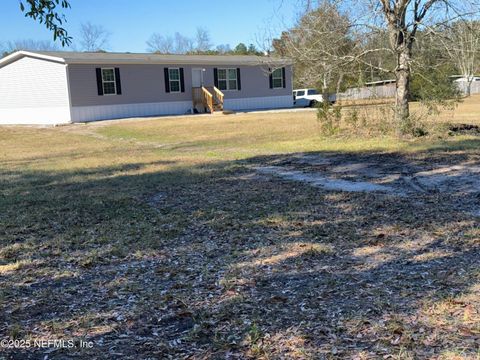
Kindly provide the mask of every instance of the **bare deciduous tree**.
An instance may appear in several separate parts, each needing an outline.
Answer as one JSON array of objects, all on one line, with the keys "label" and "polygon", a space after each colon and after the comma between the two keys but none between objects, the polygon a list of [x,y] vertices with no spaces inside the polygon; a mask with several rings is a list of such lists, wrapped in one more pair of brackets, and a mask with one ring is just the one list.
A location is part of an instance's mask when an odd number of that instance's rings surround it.
[{"label": "bare deciduous tree", "polygon": [[295,63],[294,68],[296,85],[301,86],[315,86],[321,88],[323,92],[331,91],[333,87],[338,88],[343,78],[343,73],[347,71],[347,66],[351,64],[354,55],[357,51],[352,30],[353,26],[349,18],[341,13],[336,2],[326,0],[319,2],[318,7],[312,10],[312,4],[307,1],[306,10],[299,18],[294,26],[289,30],[283,32],[281,38],[272,40],[275,54],[293,59]]},{"label": "bare deciduous tree", "polygon": [[174,34],[175,52],[176,53],[181,54],[185,54],[194,50],[194,40],[191,38],[183,35],[177,32]]},{"label": "bare deciduous tree", "polygon": [[[276,52],[293,58],[296,64],[308,64],[305,75],[311,79],[317,74],[323,77],[322,87],[326,87],[337,69],[342,74],[353,74],[355,67],[361,68],[369,68],[381,73],[392,73],[396,80],[395,116],[399,130],[404,130],[409,123],[409,93],[414,52],[414,44],[419,33],[442,24],[448,24],[472,14],[478,16],[479,0],[364,0],[360,1],[344,0],[305,0],[305,11],[294,28],[285,33],[279,42],[273,44]],[[371,38],[386,33],[389,43],[372,42]],[[374,54],[378,54],[389,61],[383,62]],[[346,67],[347,71],[341,71]],[[337,79],[343,75],[337,75]]]},{"label": "bare deciduous tree", "polygon": [[0,44],[0,53],[4,54],[8,54],[20,50],[25,50],[50,51],[54,51],[58,50],[58,46],[50,41],[45,40],[21,39],[23,40],[8,41]]},{"label": "bare deciduous tree", "polygon": [[408,123],[409,115],[409,88],[412,70],[411,68],[413,44],[420,29],[434,26],[439,23],[446,24],[450,23],[455,19],[462,18],[478,7],[477,1],[433,0],[379,0],[382,12],[386,21],[391,48],[395,55],[396,59],[396,66],[394,70],[397,85],[396,98],[396,119],[400,127]]},{"label": "bare deciduous tree", "polygon": [[[156,53],[167,54],[185,54],[196,50],[196,44],[195,40],[189,37],[183,35],[177,32],[172,35],[164,35],[157,33],[152,34],[152,35],[146,43],[147,45],[147,51]],[[202,46],[208,45],[209,41],[208,32],[206,32],[202,29],[199,33],[197,29],[197,41],[199,34],[202,41]]]},{"label": "bare deciduous tree", "polygon": [[94,52],[95,51],[105,50],[109,45],[109,39],[111,34],[101,25],[96,25],[89,22],[81,24],[80,31],[80,41],[81,49],[84,51]]},{"label": "bare deciduous tree", "polygon": [[380,0],[382,7],[382,11],[386,19],[390,45],[396,57],[396,66],[394,71],[396,80],[397,91],[396,92],[396,117],[399,124],[408,121],[409,115],[409,93],[411,73],[412,49],[416,34],[421,23],[434,4],[439,1],[433,0],[422,1],[420,0]]},{"label": "bare deciduous tree", "polygon": [[195,41],[195,50],[201,52],[207,51],[211,49],[212,45],[210,35],[207,29],[200,27],[199,26],[196,30]]},{"label": "bare deciduous tree", "polygon": [[154,53],[170,54],[174,52],[174,41],[173,37],[169,36],[165,36],[158,33],[153,33],[146,43],[147,45],[147,51]]},{"label": "bare deciduous tree", "polygon": [[216,46],[216,51],[220,54],[227,54],[231,52],[232,50],[230,45],[228,44],[221,44]]},{"label": "bare deciduous tree", "polygon": [[437,29],[432,29],[432,33],[434,34],[442,48],[455,65],[460,74],[464,76],[467,81],[467,95],[470,95],[471,88],[471,84],[475,76],[480,69],[480,22],[475,20],[461,20],[450,24],[443,24]]}]

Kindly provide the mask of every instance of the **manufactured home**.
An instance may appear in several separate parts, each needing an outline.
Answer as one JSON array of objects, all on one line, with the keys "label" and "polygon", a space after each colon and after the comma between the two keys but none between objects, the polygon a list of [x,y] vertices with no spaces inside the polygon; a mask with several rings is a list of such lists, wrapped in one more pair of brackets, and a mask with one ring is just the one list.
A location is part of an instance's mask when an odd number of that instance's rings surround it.
[{"label": "manufactured home", "polygon": [[121,118],[208,112],[282,108],[292,107],[292,65],[288,60],[253,56],[170,55],[118,53],[46,52],[18,51],[0,60],[0,124],[59,124]]}]

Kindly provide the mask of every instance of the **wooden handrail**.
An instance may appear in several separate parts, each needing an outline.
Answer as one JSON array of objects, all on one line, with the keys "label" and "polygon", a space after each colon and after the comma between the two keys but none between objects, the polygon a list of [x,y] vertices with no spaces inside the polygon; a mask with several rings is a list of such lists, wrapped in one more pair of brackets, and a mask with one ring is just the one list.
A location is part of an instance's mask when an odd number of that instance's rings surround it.
[{"label": "wooden handrail", "polygon": [[219,104],[223,106],[224,94],[220,90],[215,87],[209,88],[203,87],[192,87],[192,96],[194,107],[199,104],[208,109],[212,114],[214,111],[214,104]]},{"label": "wooden handrail", "polygon": [[203,85],[202,88],[203,104],[210,110],[210,114],[214,112],[213,103],[213,96]]},{"label": "wooden handrail", "polygon": [[218,88],[214,86],[213,88],[215,97],[218,103],[223,105],[224,101],[224,96],[223,92],[218,89]]}]

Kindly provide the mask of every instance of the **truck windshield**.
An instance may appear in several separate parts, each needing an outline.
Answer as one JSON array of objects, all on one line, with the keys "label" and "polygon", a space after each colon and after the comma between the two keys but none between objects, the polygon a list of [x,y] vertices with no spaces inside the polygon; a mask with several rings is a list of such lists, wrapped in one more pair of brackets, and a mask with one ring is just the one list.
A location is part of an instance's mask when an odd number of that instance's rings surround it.
[{"label": "truck windshield", "polygon": [[308,89],[308,95],[316,95],[317,93],[318,92],[314,89],[310,89],[309,91]]}]

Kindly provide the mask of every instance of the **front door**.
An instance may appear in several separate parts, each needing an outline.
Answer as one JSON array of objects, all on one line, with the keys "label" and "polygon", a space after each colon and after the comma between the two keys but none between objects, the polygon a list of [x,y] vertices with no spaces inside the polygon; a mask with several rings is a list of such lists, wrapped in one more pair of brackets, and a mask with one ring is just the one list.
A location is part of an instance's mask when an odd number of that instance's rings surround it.
[{"label": "front door", "polygon": [[192,69],[192,87],[199,87],[203,86],[203,69]]}]

